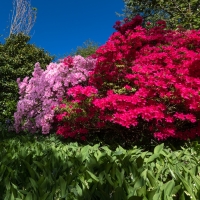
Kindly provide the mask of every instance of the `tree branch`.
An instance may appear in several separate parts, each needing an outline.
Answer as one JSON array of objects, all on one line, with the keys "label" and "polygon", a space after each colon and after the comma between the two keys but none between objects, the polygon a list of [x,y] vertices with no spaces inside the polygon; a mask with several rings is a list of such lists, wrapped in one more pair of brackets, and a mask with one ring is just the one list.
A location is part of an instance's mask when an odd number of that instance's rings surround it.
[{"label": "tree branch", "polygon": [[30,32],[35,23],[36,19],[37,9],[31,7],[30,0],[13,0],[13,10],[11,20],[10,32],[9,35],[13,34],[24,33],[25,35],[29,35]]}]

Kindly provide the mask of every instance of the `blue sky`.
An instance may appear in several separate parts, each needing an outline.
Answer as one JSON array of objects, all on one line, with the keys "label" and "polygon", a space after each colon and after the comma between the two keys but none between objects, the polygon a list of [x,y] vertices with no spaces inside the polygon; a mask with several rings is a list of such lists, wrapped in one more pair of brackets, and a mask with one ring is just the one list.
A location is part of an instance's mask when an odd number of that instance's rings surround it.
[{"label": "blue sky", "polygon": [[[31,5],[38,9],[37,19],[35,24],[32,30],[32,37],[30,43],[34,44],[39,47],[47,51],[52,55],[56,55],[58,57],[62,57],[64,54],[69,53],[73,50],[75,50],[77,46],[82,46],[83,42],[89,39],[101,45],[105,43],[109,37],[114,31],[113,26],[117,20],[123,19],[119,17],[114,12],[122,13],[124,8],[123,0],[31,0]],[[1,43],[4,43],[4,38],[8,37],[10,21],[9,16],[11,16],[12,4],[12,0],[4,0],[1,2],[0,23],[0,35],[4,35],[0,39]]]}]

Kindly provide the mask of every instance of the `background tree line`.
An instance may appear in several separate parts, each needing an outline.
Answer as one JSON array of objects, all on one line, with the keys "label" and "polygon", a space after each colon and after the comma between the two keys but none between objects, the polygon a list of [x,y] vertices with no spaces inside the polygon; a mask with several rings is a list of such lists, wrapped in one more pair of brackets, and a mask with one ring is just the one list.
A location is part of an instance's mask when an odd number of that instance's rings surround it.
[{"label": "background tree line", "polygon": [[124,12],[121,16],[122,16],[126,17],[130,19],[139,14],[143,17],[145,24],[147,21],[152,22],[150,23],[155,24],[156,21],[161,20],[165,20],[167,23],[168,27],[173,29],[177,28],[178,25],[180,25],[186,29],[199,29],[200,25],[200,1],[198,0],[123,0],[125,5]]}]

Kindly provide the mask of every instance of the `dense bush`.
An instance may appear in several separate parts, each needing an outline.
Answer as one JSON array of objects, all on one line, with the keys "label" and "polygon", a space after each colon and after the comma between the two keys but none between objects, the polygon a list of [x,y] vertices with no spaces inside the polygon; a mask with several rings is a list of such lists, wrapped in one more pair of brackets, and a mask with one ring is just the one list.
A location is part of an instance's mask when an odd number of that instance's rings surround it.
[{"label": "dense bush", "polygon": [[126,150],[121,147],[116,148],[113,152],[109,147],[97,144],[93,146],[87,145],[83,146],[76,143],[62,143],[54,137],[45,138],[26,136],[22,136],[0,141],[1,150],[0,155],[1,164],[0,167],[0,199],[31,199],[35,200],[40,199],[48,200],[59,199],[109,199],[130,200],[134,199],[145,200],[149,199],[169,200],[194,199],[198,200],[200,195],[200,180],[199,176],[200,170],[198,162],[200,158],[199,153],[200,149],[198,144],[193,146],[174,151],[162,145],[156,146],[153,152],[145,151],[136,147]]},{"label": "dense bush", "polygon": [[40,62],[43,69],[48,63],[52,61],[53,57],[49,55],[50,54],[44,51],[44,50],[39,48],[34,45],[28,43],[30,38],[31,37],[21,34],[17,35],[12,35],[8,38],[6,40],[4,44],[0,44],[0,102],[0,121],[4,123],[5,119],[12,119],[14,113],[16,109],[16,105],[19,98],[17,85],[16,81],[19,77],[23,78],[26,76],[30,76],[32,72],[34,67],[33,67],[36,62]]},{"label": "dense bush", "polygon": [[87,82],[87,78],[90,71],[94,69],[95,65],[95,59],[91,58],[84,58],[80,56],[76,56],[72,57],[69,56],[62,60],[58,63],[51,63],[47,66],[46,70],[42,70],[39,63],[36,63],[32,79],[27,77],[21,82],[19,78],[18,80],[20,99],[17,105],[17,111],[14,115],[15,119],[15,123],[14,125],[17,132],[27,130],[32,133],[34,133],[37,131],[42,131],[43,134],[47,134],[52,127],[54,112],[54,107],[56,107],[65,95],[68,89],[69,88],[78,84],[84,84]]},{"label": "dense bush", "polygon": [[54,120],[58,128],[56,133],[65,137],[66,138],[70,137],[73,138],[80,138],[83,140],[87,139],[85,137],[89,130],[93,128],[95,118],[98,122],[97,116],[98,116],[95,109],[94,108],[91,104],[97,92],[96,88],[92,87],[89,86],[85,87],[79,85],[74,87],[73,87],[68,90],[67,95],[70,96],[75,99],[70,102],[68,98],[58,106],[57,106],[55,110],[55,115],[56,113]]},{"label": "dense bush", "polygon": [[[200,31],[192,30],[167,30],[165,21],[158,21],[157,26],[147,29],[141,27],[142,19],[140,16],[136,16],[133,20],[124,24],[117,22],[115,27],[118,31],[112,34],[106,44],[97,49],[96,54],[97,61],[96,66],[89,79],[89,85],[84,87],[88,94],[83,93],[84,89],[80,89],[76,87],[71,89],[72,92],[66,96],[67,101],[66,107],[76,102],[75,109],[61,109],[57,108],[59,122],[58,133],[66,137],[75,137],[75,134],[70,135],[72,130],[78,134],[82,131],[87,134],[88,123],[79,127],[81,122],[89,122],[91,129],[97,129],[102,128],[114,131],[117,125],[118,132],[124,128],[130,133],[128,137],[134,137],[135,133],[141,138],[142,136],[147,137],[144,133],[149,133],[159,140],[163,140],[171,137],[185,140],[189,138],[194,138],[200,134],[200,125],[199,121],[200,113],[200,78],[199,67],[200,59],[199,55],[200,49]],[[91,109],[94,114],[91,115]],[[120,133],[124,134],[125,130]]]}]

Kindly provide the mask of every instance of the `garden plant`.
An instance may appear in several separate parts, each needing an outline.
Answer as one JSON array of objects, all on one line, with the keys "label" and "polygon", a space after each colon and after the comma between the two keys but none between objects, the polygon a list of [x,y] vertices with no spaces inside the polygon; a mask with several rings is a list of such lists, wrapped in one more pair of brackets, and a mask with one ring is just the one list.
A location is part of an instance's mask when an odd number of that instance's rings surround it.
[{"label": "garden plant", "polygon": [[[114,27],[116,31],[111,35],[106,43],[98,48],[94,54],[83,57],[79,55],[69,56],[54,63],[50,63],[46,68],[42,69],[39,62],[36,63],[32,76],[18,77],[19,97],[15,114],[14,132],[9,134],[2,134],[0,158],[0,199],[10,200],[15,199],[35,200],[40,199],[45,200],[64,199],[71,200],[75,199],[152,200],[183,200],[200,198],[200,147],[199,143],[200,127],[200,74],[199,70],[200,62],[200,30],[186,30],[180,27],[176,30],[168,29],[165,21],[159,20],[154,27],[151,23],[146,23],[146,28],[142,27],[143,19],[138,15],[131,20],[125,19],[124,22],[117,21]],[[6,127],[0,126],[2,132],[6,131]]]},{"label": "garden plant", "polygon": [[19,98],[17,81],[16,83],[17,78],[23,78],[27,76],[31,76],[36,62],[40,62],[41,68],[45,69],[46,65],[54,59],[49,53],[42,49],[37,47],[33,44],[29,44],[30,37],[21,33],[16,35],[12,34],[6,40],[4,44],[0,44],[0,66],[1,70],[0,77],[0,106],[1,104],[0,111],[0,122],[3,123],[7,120],[13,121],[13,115],[16,110],[16,105]]},{"label": "garden plant", "polygon": [[165,140],[168,138],[177,138],[181,140],[193,139],[199,135],[200,81],[199,67],[200,59],[199,55],[200,47],[199,43],[200,39],[200,32],[195,30],[167,30],[165,21],[158,21],[155,27],[147,29],[141,27],[142,19],[140,16],[136,16],[133,20],[124,24],[116,23],[115,28],[118,30],[111,36],[106,44],[100,47],[93,56],[96,58],[96,66],[90,74],[87,86],[74,86],[68,90],[66,96],[59,106],[55,108],[57,114],[54,119],[58,125],[58,129],[57,134],[61,134],[65,137],[75,137],[80,134],[87,134],[88,130],[101,129],[115,130],[116,125],[130,132],[130,136],[136,134],[140,134],[140,137],[149,137],[143,133],[149,133],[158,140]]}]

